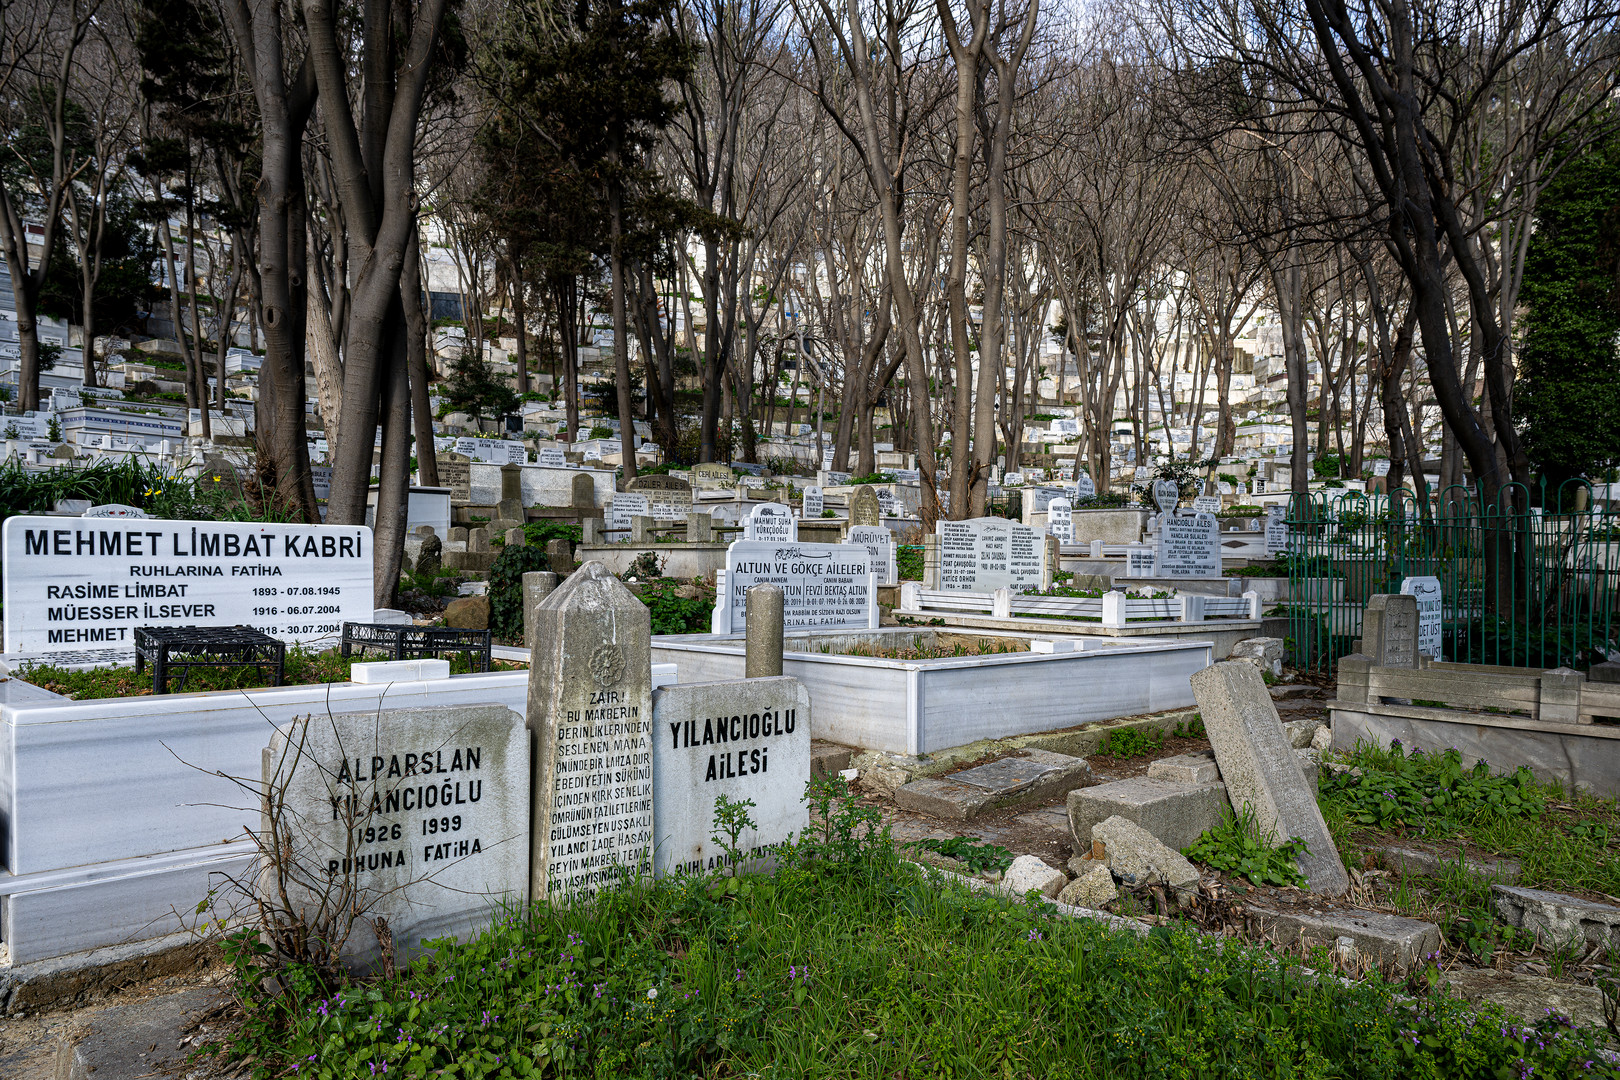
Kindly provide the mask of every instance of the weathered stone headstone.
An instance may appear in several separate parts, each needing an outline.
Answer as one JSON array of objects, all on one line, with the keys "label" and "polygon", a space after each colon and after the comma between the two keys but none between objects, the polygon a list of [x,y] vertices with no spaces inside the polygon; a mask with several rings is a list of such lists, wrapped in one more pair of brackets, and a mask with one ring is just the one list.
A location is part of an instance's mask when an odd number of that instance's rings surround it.
[{"label": "weathered stone headstone", "polygon": [[623,872],[636,874],[650,867],[653,833],[650,614],[645,606],[600,563],[589,562],[532,609],[536,645],[530,670],[528,723],[535,745],[530,895],[556,903],[585,899]]},{"label": "weathered stone headstone", "polygon": [[744,540],[778,544],[790,544],[798,542],[797,523],[789,508],[780,503],[764,503],[755,507],[744,523]]},{"label": "weathered stone headstone", "polygon": [[522,575],[522,596],[524,627],[524,645],[532,651],[535,647],[536,626],[533,614],[539,604],[557,588],[560,579],[555,573],[548,571],[529,571]]},{"label": "weathered stone headstone", "polygon": [[898,516],[899,511],[895,493],[891,488],[885,487],[873,489],[879,508],[879,524],[883,517],[891,517]]},{"label": "weathered stone headstone", "polygon": [[[348,890],[363,919],[384,918],[393,937],[394,961],[402,964],[422,952],[423,939],[477,934],[506,906],[522,908],[529,885],[530,753],[522,718],[504,705],[474,704],[443,707],[374,710],[303,719],[277,730],[263,756],[263,781],[278,797],[277,835],[290,837],[288,874],[266,870],[259,887],[279,893],[283,886],[295,906],[311,908]],[[373,966],[380,955],[377,938],[361,921],[344,945],[345,960],[356,968]]]},{"label": "weathered stone headstone", "polygon": [[423,538],[418,550],[415,566],[415,572],[419,575],[426,575],[430,576],[437,573],[442,566],[443,546],[442,541],[435,535],[431,534]]},{"label": "weathered stone headstone", "polygon": [[470,502],[471,486],[471,461],[467,456],[453,453],[442,453],[437,456],[440,485],[451,489],[451,505],[466,505]]},{"label": "weathered stone headstone", "polygon": [[642,493],[649,501],[649,513],[661,520],[682,520],[691,510],[693,501],[691,484],[677,477],[657,474],[633,477],[626,485],[626,491]]},{"label": "weathered stone headstone", "polygon": [[501,501],[503,505],[509,500],[514,501],[520,513],[522,506],[522,467],[515,463],[509,463],[502,466],[500,472],[500,479]]},{"label": "weathered stone headstone", "polygon": [[569,576],[575,571],[573,545],[567,538],[556,538],[547,542],[546,549],[547,562],[553,572],[563,579]]},{"label": "weathered stone headstone", "polygon": [[1416,596],[1399,594],[1376,594],[1370,597],[1363,616],[1361,652],[1371,657],[1373,665],[1391,667],[1416,668],[1418,652],[1418,612]]},{"label": "weathered stone headstone", "polygon": [[1152,490],[1153,499],[1162,514],[1168,515],[1177,504],[1179,500],[1179,488],[1176,482],[1172,480],[1161,479],[1154,482]]},{"label": "weathered stone headstone", "polygon": [[485,526],[469,528],[467,540],[467,550],[474,553],[487,552],[491,551],[489,531]]},{"label": "weathered stone headstone", "polygon": [[820,518],[824,510],[823,492],[819,485],[810,485],[805,488],[803,492],[802,514],[805,519]]},{"label": "weathered stone headstone", "polygon": [[1046,574],[1046,549],[1043,532],[1002,518],[989,517],[961,521],[941,520],[936,525],[939,554],[939,589],[953,591],[990,592],[1003,587],[1018,591],[1039,590]]},{"label": "weathered stone headstone", "polygon": [[692,483],[695,488],[702,490],[709,490],[734,487],[736,477],[735,472],[729,467],[721,463],[707,462],[693,466],[691,471]]},{"label": "weathered stone headstone", "polygon": [[871,560],[866,548],[852,545],[777,544],[743,540],[731,543],[727,552],[724,595],[718,596],[712,626],[715,633],[729,633],[745,630],[748,589],[766,583],[782,586],[784,594],[784,618],[787,629],[868,628],[876,624],[876,597],[871,578]]},{"label": "weathered stone headstone", "polygon": [[713,541],[713,518],[709,513],[689,512],[686,516],[687,529],[686,534],[687,543],[709,543]]},{"label": "weathered stone headstone", "polygon": [[1401,593],[1415,598],[1417,611],[1417,652],[1438,660],[1442,658],[1442,593],[1440,580],[1434,576],[1416,576],[1403,579]]},{"label": "weathered stone headstone", "polygon": [[1161,520],[1156,546],[1156,575],[1167,578],[1221,578],[1221,566],[1218,523],[1212,514],[1200,513],[1192,516],[1166,516]]},{"label": "weathered stone headstone", "polygon": [[590,474],[581,473],[571,478],[570,497],[570,505],[576,509],[593,508],[597,505],[594,479]]},{"label": "weathered stone headstone", "polygon": [[1261,835],[1271,834],[1278,842],[1299,836],[1309,849],[1296,860],[1312,892],[1341,896],[1349,886],[1348,877],[1312,791],[1258,669],[1248,662],[1218,662],[1191,676],[1192,689],[1233,806],[1251,806]]},{"label": "weathered stone headstone", "polygon": [[891,530],[882,526],[850,526],[844,543],[865,547],[872,559],[872,572],[876,574],[879,585],[898,585],[895,543]]},{"label": "weathered stone headstone", "polygon": [[882,510],[876,491],[870,485],[859,485],[849,499],[850,521],[852,525],[862,525],[877,526],[881,525]]},{"label": "weathered stone headstone", "polygon": [[753,800],[749,815],[757,826],[738,835],[738,845],[745,861],[762,860],[808,826],[808,810],[801,796],[810,777],[810,702],[808,692],[797,679],[781,676],[733,681],[670,685],[656,691],[653,705],[655,738],[653,800],[656,807],[654,864],[658,873],[703,873],[722,868],[727,854],[714,840],[714,806],[721,794],[735,801]]},{"label": "weathered stone headstone", "polygon": [[[650,500],[646,495],[639,492],[626,491],[615,493],[606,516],[606,528],[612,532],[631,529],[633,517],[641,516],[649,516],[651,512]],[[622,534],[610,539],[623,541],[626,537]]]}]

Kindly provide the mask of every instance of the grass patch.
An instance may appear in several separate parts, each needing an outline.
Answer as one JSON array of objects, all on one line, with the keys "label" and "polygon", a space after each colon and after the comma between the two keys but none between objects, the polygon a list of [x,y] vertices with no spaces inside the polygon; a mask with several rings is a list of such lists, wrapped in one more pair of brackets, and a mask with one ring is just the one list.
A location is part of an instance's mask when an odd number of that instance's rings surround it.
[{"label": "grass patch", "polygon": [[1161,730],[1150,728],[1120,728],[1109,732],[1104,737],[1096,753],[1117,760],[1124,760],[1160,750],[1164,743],[1164,734]]},{"label": "grass patch", "polygon": [[912,842],[904,846],[935,853],[961,861],[972,873],[983,873],[987,871],[1004,871],[1012,864],[1013,856],[1007,848],[971,837],[959,836],[947,839],[929,838]]},{"label": "grass patch", "polygon": [[[101,667],[75,671],[48,664],[28,664],[14,673],[15,677],[41,688],[79,700],[152,695],[153,677],[150,668],[138,676],[132,667]],[[352,663],[387,659],[378,651],[344,658],[337,647],[317,652],[294,646],[286,650],[283,685],[300,685],[348,681]],[[190,668],[184,693],[264,688],[270,685],[257,669],[249,668]],[[468,657],[460,654],[449,655],[451,674],[466,674],[474,670]],[[495,659],[492,663],[493,670],[516,670],[524,666]],[[170,692],[179,692],[179,673],[169,676]]]},{"label": "grass patch", "polygon": [[226,1052],[250,1061],[255,1076],[344,1080],[356,1077],[693,1077],[985,1078],[1316,1077],[1366,1078],[1620,1075],[1597,1055],[1595,1035],[1549,1024],[1531,1038],[1492,1012],[1485,1021],[1454,999],[1405,997],[1408,988],[1373,977],[1356,983],[1320,978],[1273,949],[1158,927],[1145,938],[934,880],[899,860],[884,833],[859,833],[849,815],[833,814],[843,823],[789,848],[773,877],[670,878],[609,888],[589,906],[517,912],[464,946],[446,941],[398,976],[330,985],[289,972],[282,993],[270,993],[248,949],[232,949],[247,1015]]},{"label": "grass patch", "polygon": [[891,660],[922,660],[1019,653],[1029,651],[1027,643],[1022,642],[981,638],[971,642],[956,641],[948,645],[919,645],[911,646],[867,643],[857,643],[846,647],[835,649],[830,645],[819,646],[816,651],[825,655],[840,655]]}]

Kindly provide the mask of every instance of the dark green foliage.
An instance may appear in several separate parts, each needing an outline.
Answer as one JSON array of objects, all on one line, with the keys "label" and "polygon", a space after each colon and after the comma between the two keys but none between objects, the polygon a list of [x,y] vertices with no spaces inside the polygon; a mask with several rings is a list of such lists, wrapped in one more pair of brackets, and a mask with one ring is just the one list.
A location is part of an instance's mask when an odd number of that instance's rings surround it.
[{"label": "dark green foliage", "polygon": [[972,837],[959,836],[946,839],[929,838],[911,843],[905,846],[933,852],[963,862],[970,871],[977,873],[988,871],[1005,871],[1011,864],[1013,856],[1007,848]]},{"label": "dark green foliage", "polygon": [[[897,574],[900,581],[922,581],[925,567],[925,549],[923,545],[896,545]],[[829,512],[824,512],[824,517]]]},{"label": "dark green foliage", "polygon": [[523,616],[522,575],[527,572],[549,570],[550,566],[543,547],[525,545],[505,548],[496,558],[489,572],[490,628],[497,639],[521,642],[523,638]]},{"label": "dark green foliage", "polygon": [[660,578],[644,582],[640,597],[651,613],[652,634],[680,634],[707,633],[711,625],[711,617],[715,601],[712,594],[689,599],[676,596],[674,591],[684,583],[676,580]]},{"label": "dark green foliage", "polygon": [[1527,250],[1520,301],[1525,307],[1514,399],[1525,450],[1535,468],[1553,482],[1580,475],[1595,475],[1620,463],[1620,305],[1616,296],[1620,225],[1620,135],[1612,135],[1573,158],[1542,192],[1536,206],[1536,226]]},{"label": "dark green foliage", "polygon": [[1098,750],[1099,755],[1121,760],[1143,755],[1163,748],[1164,732],[1151,728],[1120,728],[1107,732]]},{"label": "dark green foliage", "polygon": [[1304,886],[1305,879],[1294,860],[1309,850],[1298,836],[1278,845],[1274,837],[1260,835],[1252,807],[1245,804],[1235,817],[1229,807],[1224,810],[1222,823],[1214,829],[1206,830],[1183,852],[1189,859],[1244,878],[1254,885],[1287,886]]},{"label": "dark green foliage", "polygon": [[554,539],[565,539],[574,545],[583,541],[583,531],[581,526],[574,522],[548,518],[529,521],[524,525],[526,544],[543,550],[547,543]]},{"label": "dark green foliage", "polygon": [[1359,776],[1347,772],[1324,775],[1320,783],[1321,801],[1336,804],[1351,823],[1387,828],[1397,826],[1454,827],[1491,819],[1539,819],[1547,809],[1547,794],[1528,769],[1521,766],[1512,775],[1493,775],[1487,762],[1479,761],[1472,768],[1464,767],[1459,751],[1450,748],[1438,754],[1425,754],[1416,746],[1409,755],[1397,739],[1389,749],[1357,747]]},{"label": "dark green foliage", "polygon": [[1123,493],[1108,491],[1104,491],[1092,496],[1081,497],[1073,501],[1073,509],[1109,509],[1124,508],[1130,505],[1129,497]]},{"label": "dark green foliage", "polygon": [[451,410],[464,412],[479,420],[496,419],[519,408],[517,396],[504,377],[495,372],[490,361],[468,346],[451,360],[449,377],[442,386],[441,393]]},{"label": "dark green foliage", "polygon": [[1329,452],[1316,455],[1312,462],[1313,471],[1316,478],[1326,480],[1339,478],[1341,470],[1341,459],[1339,454],[1335,452]]},{"label": "dark green foliage", "polygon": [[1186,501],[1196,496],[1200,474],[1211,462],[1169,461],[1156,467],[1151,478],[1131,484],[1131,489],[1137,496],[1139,503],[1143,506],[1158,509],[1153,494],[1154,484],[1160,480],[1169,480],[1177,483],[1180,501]]}]

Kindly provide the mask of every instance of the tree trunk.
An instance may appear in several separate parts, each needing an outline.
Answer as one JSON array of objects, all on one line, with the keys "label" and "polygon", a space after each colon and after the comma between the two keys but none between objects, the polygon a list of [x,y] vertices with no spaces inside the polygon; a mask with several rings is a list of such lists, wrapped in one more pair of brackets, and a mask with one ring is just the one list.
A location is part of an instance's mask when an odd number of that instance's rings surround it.
[{"label": "tree trunk", "polygon": [[390,321],[397,329],[391,336],[388,368],[383,381],[381,409],[382,441],[378,493],[373,524],[374,556],[374,601],[376,607],[393,607],[403,561],[404,542],[408,516],[410,443],[411,439],[411,399],[408,381],[408,349],[406,323],[402,301],[397,296],[390,312]]},{"label": "tree trunk", "polygon": [[433,427],[434,419],[429,398],[429,366],[427,352],[428,325],[423,308],[419,230],[413,229],[409,238],[406,259],[402,269],[400,291],[403,312],[407,369],[419,480],[421,486],[439,486]]}]

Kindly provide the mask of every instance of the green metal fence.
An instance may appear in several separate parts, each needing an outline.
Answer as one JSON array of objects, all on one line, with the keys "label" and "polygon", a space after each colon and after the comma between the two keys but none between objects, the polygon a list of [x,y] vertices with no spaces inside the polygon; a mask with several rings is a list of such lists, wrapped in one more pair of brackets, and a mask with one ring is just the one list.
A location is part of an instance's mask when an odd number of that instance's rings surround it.
[{"label": "green metal fence", "polygon": [[1517,487],[1488,503],[1464,488],[1447,488],[1428,506],[1422,506],[1406,491],[1389,496],[1342,492],[1295,495],[1288,509],[1289,651],[1295,666],[1331,672],[1340,657],[1355,651],[1368,598],[1377,593],[1399,593],[1407,578],[1432,576],[1441,582],[1442,660],[1541,669],[1567,666],[1582,670],[1620,648],[1620,628],[1615,619],[1620,577],[1620,512],[1596,506],[1590,486],[1572,481],[1557,489]]}]

